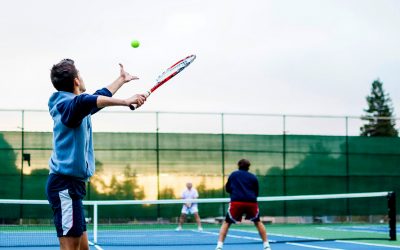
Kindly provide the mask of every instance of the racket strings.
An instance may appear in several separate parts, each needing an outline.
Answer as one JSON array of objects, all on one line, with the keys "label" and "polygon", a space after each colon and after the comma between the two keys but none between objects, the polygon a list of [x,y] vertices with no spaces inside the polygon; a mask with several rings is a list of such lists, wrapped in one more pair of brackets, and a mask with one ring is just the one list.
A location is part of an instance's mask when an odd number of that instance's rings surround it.
[{"label": "racket strings", "polygon": [[167,78],[171,76],[175,75],[181,71],[189,65],[196,57],[193,55],[191,56],[190,56],[178,63],[174,65],[162,73],[156,80],[157,82],[161,82],[165,80]]}]

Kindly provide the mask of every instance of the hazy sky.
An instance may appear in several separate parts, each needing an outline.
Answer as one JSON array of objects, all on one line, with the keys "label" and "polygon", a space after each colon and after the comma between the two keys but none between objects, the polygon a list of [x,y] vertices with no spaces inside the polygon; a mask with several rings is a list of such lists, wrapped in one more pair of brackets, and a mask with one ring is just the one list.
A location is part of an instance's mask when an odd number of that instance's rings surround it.
[{"label": "hazy sky", "polygon": [[[116,97],[125,97],[145,90],[152,86],[159,73],[179,59],[190,54],[197,54],[197,59],[193,64],[150,98],[142,110],[272,113],[347,115],[360,115],[366,106],[365,96],[369,93],[371,82],[377,78],[381,79],[394,104],[396,114],[400,115],[400,1],[392,0],[324,0],[278,0],[274,1],[200,0],[95,0],[91,1],[77,0],[60,1],[56,0],[0,0],[0,83],[3,90],[0,100],[0,108],[47,109],[48,96],[54,91],[49,78],[49,68],[63,58],[74,58],[90,92],[105,86],[118,76],[118,62],[123,63],[128,71],[139,76],[140,80],[123,87]],[[130,48],[131,39],[137,39],[142,43],[138,49]]]}]

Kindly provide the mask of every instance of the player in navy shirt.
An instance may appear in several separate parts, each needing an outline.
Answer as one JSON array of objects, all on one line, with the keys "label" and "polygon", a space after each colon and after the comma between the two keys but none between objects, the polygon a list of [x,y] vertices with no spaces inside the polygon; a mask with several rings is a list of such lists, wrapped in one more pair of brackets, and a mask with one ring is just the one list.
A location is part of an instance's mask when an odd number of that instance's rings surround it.
[{"label": "player in navy shirt", "polygon": [[222,250],[225,238],[232,223],[236,223],[241,221],[244,214],[246,219],[253,221],[260,235],[263,242],[263,250],[270,250],[270,246],[267,239],[266,229],[260,219],[257,199],[259,192],[259,186],[258,181],[255,175],[248,172],[251,163],[246,159],[241,159],[238,163],[238,170],[233,172],[229,177],[225,187],[227,192],[230,194],[230,202],[227,214],[222,226],[221,227],[217,246],[215,250]]},{"label": "player in navy shirt", "polygon": [[60,249],[76,249],[85,250],[89,249],[87,233],[82,201],[86,193],[86,187],[85,182],[94,174],[95,168],[92,134],[91,116],[104,107],[111,106],[129,106],[133,104],[142,105],[146,99],[144,95],[135,95],[126,99],[112,98],[113,94],[124,84],[138,78],[127,73],[120,63],[120,76],[112,83],[105,88],[98,90],[92,95],[84,93],[86,89],[85,84],[79,72],[76,68],[73,60],[65,59],[52,67],[50,76],[53,85],[57,91],[50,97],[48,105],[50,114],[54,122],[53,131],[53,151],[49,162],[50,172],[46,188],[46,194],[53,211],[54,222],[59,239]]}]

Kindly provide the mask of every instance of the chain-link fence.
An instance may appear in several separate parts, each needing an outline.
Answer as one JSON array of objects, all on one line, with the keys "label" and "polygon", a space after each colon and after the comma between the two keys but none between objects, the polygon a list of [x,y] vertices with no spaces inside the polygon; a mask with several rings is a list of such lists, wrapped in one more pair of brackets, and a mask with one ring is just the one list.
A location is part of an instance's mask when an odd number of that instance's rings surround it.
[{"label": "chain-link fence", "polygon": [[[230,173],[235,170],[237,161],[242,158],[248,158],[252,162],[251,171],[259,177],[261,196],[309,194],[318,194],[400,190],[400,139],[396,137],[359,137],[360,128],[366,121],[359,117],[288,115],[212,113],[134,112],[102,111],[92,117],[97,171],[88,184],[88,199],[143,199],[178,198],[189,180],[199,191],[201,198],[226,197],[223,187]],[[47,111],[33,110],[0,110],[0,119],[0,193],[0,198],[45,199],[44,189],[48,173],[48,162],[52,149],[52,121]],[[299,212],[299,208],[283,207],[278,205],[269,213],[278,215],[282,210],[287,214]]]}]

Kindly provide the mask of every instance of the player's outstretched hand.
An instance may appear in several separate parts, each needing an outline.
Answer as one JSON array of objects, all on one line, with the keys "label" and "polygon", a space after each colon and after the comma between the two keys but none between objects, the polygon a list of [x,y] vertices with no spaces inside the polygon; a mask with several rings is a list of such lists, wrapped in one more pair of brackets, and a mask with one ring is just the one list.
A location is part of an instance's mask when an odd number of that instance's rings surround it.
[{"label": "player's outstretched hand", "polygon": [[132,104],[137,104],[137,107],[139,107],[144,104],[144,103],[146,100],[146,96],[143,94],[137,94],[127,99],[126,100],[127,106],[134,105]]},{"label": "player's outstretched hand", "polygon": [[126,83],[130,81],[139,79],[137,76],[133,76],[124,70],[124,68],[122,64],[121,63],[119,64],[120,68],[120,76],[122,79],[124,83]]}]

